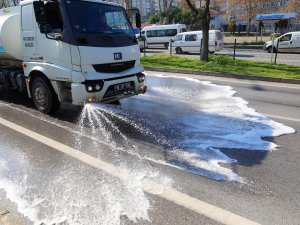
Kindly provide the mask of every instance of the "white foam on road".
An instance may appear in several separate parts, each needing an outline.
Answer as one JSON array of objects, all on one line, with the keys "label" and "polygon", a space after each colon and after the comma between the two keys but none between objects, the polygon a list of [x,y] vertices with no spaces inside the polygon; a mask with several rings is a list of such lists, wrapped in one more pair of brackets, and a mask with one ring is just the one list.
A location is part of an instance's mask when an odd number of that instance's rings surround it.
[{"label": "white foam on road", "polygon": [[[186,78],[165,77],[152,75],[147,77],[148,93],[120,101],[122,106],[98,105],[88,105],[83,113],[90,122],[89,127],[85,127],[85,121],[80,121],[78,130],[73,130],[67,127],[59,126],[70,131],[80,137],[91,138],[96,146],[104,143],[108,145],[115,154],[121,150],[143,159],[171,166],[214,179],[243,182],[244,180],[230,168],[230,164],[237,163],[235,159],[228,156],[221,150],[228,148],[240,151],[267,151],[279,148],[276,144],[269,141],[262,140],[262,137],[272,137],[295,132],[292,128],[285,126],[257,113],[254,109],[249,108],[247,102],[240,98],[234,97],[235,93],[231,87],[218,86],[210,83]],[[130,219],[134,221],[139,218],[149,220],[150,201],[144,195],[145,188],[142,184],[146,177],[154,177],[147,172],[147,168],[130,166],[127,170],[137,171],[132,178],[124,182],[101,174],[101,178],[95,174],[88,173],[84,167],[78,167],[70,162],[62,162],[61,170],[54,172],[55,176],[43,177],[45,168],[36,166],[30,170],[31,166],[24,156],[20,156],[19,164],[14,162],[18,157],[12,155],[11,162],[0,160],[0,189],[4,189],[10,199],[18,204],[20,212],[27,216],[37,224],[44,223],[49,224],[58,223],[66,221],[71,224],[120,224],[120,216],[125,215]],[[16,177],[6,177],[10,170],[14,171],[13,165],[21,165],[25,165],[26,170],[20,169],[25,173],[18,173]],[[142,150],[141,145],[133,144],[132,139],[137,139],[142,142],[155,146],[149,153]],[[173,198],[163,192],[157,192],[161,187],[152,190],[150,185],[148,192],[158,194],[175,202],[180,193]],[[78,147],[83,150],[82,142],[78,141]],[[163,179],[168,185],[172,182],[168,179]],[[189,207],[194,204],[195,199],[191,199]],[[0,155],[0,159],[7,159],[7,156]],[[8,147],[17,150],[18,146],[12,146]],[[80,211],[84,207],[89,208],[84,212]],[[38,177],[32,177],[28,174],[33,174]],[[203,212],[196,207],[195,211]],[[52,167],[47,173],[51,174]],[[96,147],[97,152],[102,150]],[[126,168],[128,163],[123,162]],[[10,152],[6,149],[3,153]],[[229,165],[225,167],[223,162]],[[37,181],[41,181],[37,187]],[[137,210],[136,205],[141,206]],[[222,217],[217,221],[223,221]],[[57,121],[52,123],[56,125]]]},{"label": "white foam on road", "polygon": [[[163,198],[181,206],[183,206],[195,212],[212,219],[220,223],[227,225],[243,224],[244,225],[257,225],[259,224],[233,213],[194,198],[171,187],[166,186],[166,184],[160,184],[151,179],[144,177],[142,184],[142,190],[151,194],[158,195]],[[95,158],[91,156],[44,136],[18,125],[0,117],[0,124],[41,143],[82,162],[96,169],[104,172],[112,177],[126,182],[131,181],[132,177],[136,178],[136,172],[131,172],[126,169],[118,167],[114,165]],[[68,163],[60,157],[58,158],[62,160],[51,160],[52,163],[60,162],[58,170],[60,171],[62,166],[68,165]],[[48,182],[54,180],[51,176],[46,176],[42,172],[42,178],[46,179],[46,187],[49,187]],[[49,160],[54,152],[49,152],[45,151],[42,159]],[[36,171],[38,166],[31,165],[33,162],[37,163],[41,163],[40,161],[27,160],[32,163],[30,165]],[[80,171],[85,171],[75,162],[73,162]],[[43,172],[45,172],[43,160],[41,166]],[[39,186],[39,190],[43,190],[48,189]],[[60,220],[65,217],[57,215]],[[68,221],[65,221],[60,224],[68,224]],[[28,157],[32,157],[34,155],[29,154]],[[30,193],[36,193],[33,189]],[[13,175],[17,175],[14,170]],[[70,215],[75,215],[72,211]],[[48,212],[42,211],[48,215]],[[50,169],[54,169],[53,165]],[[30,148],[25,150],[30,151]],[[48,153],[48,156],[44,155]],[[35,180],[34,184],[37,184]],[[139,210],[135,210],[135,212]],[[133,170],[136,171],[140,170]]]},{"label": "white foam on road", "polygon": [[144,192],[142,184],[145,177],[150,177],[164,180],[165,178],[150,168],[146,168],[136,171],[125,181],[107,175],[98,170],[91,169],[87,166],[74,161],[64,160],[60,163],[49,161],[50,167],[45,167],[46,159],[41,162],[34,162],[32,158],[25,157],[24,150],[18,146],[12,143],[10,147],[6,146],[0,147],[0,165],[6,165],[0,167],[0,190],[4,190],[8,199],[17,204],[18,211],[24,215],[36,225],[46,224],[47,225],[57,224],[66,225],[119,225],[123,216],[135,222],[140,219],[149,220],[150,203]]},{"label": "white foam on road", "polygon": [[[164,157],[153,158],[153,153],[158,151],[159,147],[148,154],[142,153],[142,149],[126,147],[127,151],[147,159],[179,168],[218,180],[224,180],[244,182],[244,179],[230,169],[219,164],[224,163],[230,164],[237,163],[235,159],[227,156],[222,149],[235,149],[239,151],[266,151],[279,149],[276,144],[262,139],[264,137],[276,137],[281,135],[294,133],[295,130],[258,113],[253,109],[248,107],[248,103],[244,100],[235,96],[236,92],[231,87],[216,85],[190,78],[167,77],[158,75],[148,75],[147,80],[148,90],[147,94],[121,100],[121,106],[102,105],[96,104],[88,105],[89,110],[96,109],[100,112],[97,116],[101,118],[103,114],[112,117],[111,121],[117,126],[122,135],[129,139],[138,137],[145,142],[160,144]],[[106,134],[110,131],[106,129],[104,133]]]}]

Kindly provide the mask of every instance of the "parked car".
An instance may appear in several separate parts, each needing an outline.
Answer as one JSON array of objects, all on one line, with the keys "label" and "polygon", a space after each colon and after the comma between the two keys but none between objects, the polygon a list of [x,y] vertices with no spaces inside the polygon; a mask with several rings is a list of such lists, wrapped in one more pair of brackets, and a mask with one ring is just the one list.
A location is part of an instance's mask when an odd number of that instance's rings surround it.
[{"label": "parked car", "polygon": [[300,53],[300,31],[296,32],[290,32],[285,34],[274,40],[274,46],[272,40],[265,43],[264,48],[264,50],[270,53],[272,52],[272,48],[273,50],[273,52],[296,52]]},{"label": "parked car", "polygon": [[146,27],[142,29],[142,35],[145,36],[147,42],[149,46],[152,45],[162,45],[167,49],[169,45],[170,40],[174,37],[179,33],[186,31],[186,25],[182,24],[174,24],[170,25],[155,25]]},{"label": "parked car", "polygon": [[[190,32],[186,32],[177,34],[175,38],[173,39],[172,44],[172,51],[175,51],[177,55],[178,54],[186,53],[191,52],[200,52],[202,37],[202,31],[194,31]],[[209,33],[209,52],[212,53],[219,51],[223,49],[223,36],[220,30],[210,30]]]}]

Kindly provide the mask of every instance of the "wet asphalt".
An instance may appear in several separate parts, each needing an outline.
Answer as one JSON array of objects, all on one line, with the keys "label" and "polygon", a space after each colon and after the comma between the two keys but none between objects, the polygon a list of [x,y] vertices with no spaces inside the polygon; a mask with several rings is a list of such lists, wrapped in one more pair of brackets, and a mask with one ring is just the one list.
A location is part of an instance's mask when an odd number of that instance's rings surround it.
[{"label": "wet asphalt", "polygon": [[[140,159],[136,156],[123,151],[111,151],[110,146],[99,143],[95,144],[89,136],[79,136],[77,124],[81,111],[74,107],[64,106],[53,116],[44,115],[37,111],[31,101],[21,94],[0,88],[0,117],[10,121],[73,148],[78,149],[78,139],[81,138],[80,149],[87,154],[123,168],[128,168],[132,171],[138,170],[179,190],[195,198],[224,209],[261,224],[285,224],[298,225],[300,220],[300,164],[300,154],[299,133],[268,139],[282,147],[278,150],[273,152],[257,151],[240,151],[236,149],[221,149],[225,154],[238,160],[237,164],[225,165],[247,180],[246,184],[224,181],[217,181],[151,161]],[[103,190],[99,187],[104,184],[108,186],[108,195],[120,198],[103,208],[103,217],[97,217],[98,224],[104,224],[104,220],[110,218],[108,214],[116,212],[110,210],[118,203],[133,205],[136,211],[145,210],[145,201],[149,202],[149,220],[141,219],[133,221],[127,216],[121,216],[121,224],[170,224],[174,225],[219,224],[213,220],[155,195],[131,192],[121,185],[115,185],[120,181],[96,169],[6,127],[0,125],[1,158],[8,162],[9,168],[5,174],[7,178],[21,182],[23,177],[27,176],[26,185],[30,187],[28,198],[36,198],[40,196],[47,196],[47,200],[56,210],[45,207],[40,216],[60,215],[57,211],[67,210],[81,216],[88,225],[91,214],[97,208],[100,201],[108,201],[100,197]],[[259,113],[273,115],[275,120],[300,131],[300,86],[254,81],[244,81],[221,78],[213,78],[184,75],[203,80],[213,80],[213,83],[233,87],[238,96],[249,102],[250,107],[256,109]],[[6,191],[0,189],[0,206],[4,207],[10,211],[24,224],[33,224],[28,217],[23,215],[17,205],[7,198]],[[140,142],[138,137],[129,140],[146,152],[158,147],[152,143]],[[60,208],[69,201],[77,206],[69,209]],[[82,194],[86,190],[90,190],[88,195]],[[172,184],[167,183],[170,178]]]}]

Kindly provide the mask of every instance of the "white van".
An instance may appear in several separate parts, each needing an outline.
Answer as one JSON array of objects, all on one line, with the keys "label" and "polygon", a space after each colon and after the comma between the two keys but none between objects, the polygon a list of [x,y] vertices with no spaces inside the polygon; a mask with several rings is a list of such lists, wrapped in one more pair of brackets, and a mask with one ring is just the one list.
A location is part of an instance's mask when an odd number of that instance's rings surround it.
[{"label": "white van", "polygon": [[[273,51],[276,52],[296,52],[300,53],[300,31],[296,32],[290,32],[283,35],[278,38],[274,41]],[[272,51],[272,41],[267,41],[264,46],[264,50],[269,52],[270,54]],[[278,45],[278,50],[277,48]]]},{"label": "white van", "polygon": [[[172,43],[172,51],[176,51],[176,54],[181,54],[185,52],[199,52],[200,54],[202,35],[202,31],[193,31],[191,32],[186,32],[177,34]],[[217,51],[223,50],[223,36],[220,30],[210,30],[209,33],[209,53],[213,53]]]},{"label": "white van", "polygon": [[141,36],[140,30],[139,28],[135,28],[133,29],[137,40],[139,45],[140,51],[141,52],[145,51],[146,47],[147,49],[148,47],[147,41],[146,41],[144,36],[142,34]]},{"label": "white van", "polygon": [[145,37],[138,34],[136,34],[136,37],[139,45],[140,51],[141,52],[146,51],[144,50],[149,47],[148,46],[146,39],[145,41]]},{"label": "white van", "polygon": [[178,33],[185,32],[186,30],[186,25],[182,24],[173,24],[171,25],[155,25],[146,27],[142,29],[142,35],[145,36],[147,42],[149,46],[152,45],[162,45],[167,49],[169,45],[170,39],[174,38]]}]

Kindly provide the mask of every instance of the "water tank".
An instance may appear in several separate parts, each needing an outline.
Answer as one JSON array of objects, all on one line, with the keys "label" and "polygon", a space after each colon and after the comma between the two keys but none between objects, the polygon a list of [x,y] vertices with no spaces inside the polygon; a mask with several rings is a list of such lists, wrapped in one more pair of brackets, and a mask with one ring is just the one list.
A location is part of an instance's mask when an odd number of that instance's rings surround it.
[{"label": "water tank", "polygon": [[22,38],[20,27],[20,8],[18,5],[17,7],[2,9],[0,11],[0,60],[23,60],[23,54],[21,36]]}]

